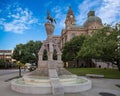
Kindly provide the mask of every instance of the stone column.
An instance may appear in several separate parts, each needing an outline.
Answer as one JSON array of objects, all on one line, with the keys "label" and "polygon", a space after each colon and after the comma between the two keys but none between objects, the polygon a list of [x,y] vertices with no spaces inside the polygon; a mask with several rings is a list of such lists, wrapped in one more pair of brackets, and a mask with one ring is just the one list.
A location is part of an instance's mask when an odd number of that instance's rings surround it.
[{"label": "stone column", "polygon": [[61,54],[57,54],[58,60],[61,61]]},{"label": "stone column", "polygon": [[53,60],[53,53],[52,52],[48,52],[48,60],[51,60],[49,61]]},{"label": "stone column", "polygon": [[43,59],[43,58],[42,54],[39,54],[39,60],[42,61]]}]

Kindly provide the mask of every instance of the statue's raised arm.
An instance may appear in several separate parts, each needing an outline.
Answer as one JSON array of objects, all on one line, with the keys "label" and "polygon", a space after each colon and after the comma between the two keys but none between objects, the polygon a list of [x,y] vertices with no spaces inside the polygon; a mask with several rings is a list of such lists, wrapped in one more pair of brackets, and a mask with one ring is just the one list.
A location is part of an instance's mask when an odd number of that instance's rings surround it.
[{"label": "statue's raised arm", "polygon": [[50,23],[56,23],[56,20],[50,16],[50,13],[51,12],[47,11],[47,19],[48,19]]}]

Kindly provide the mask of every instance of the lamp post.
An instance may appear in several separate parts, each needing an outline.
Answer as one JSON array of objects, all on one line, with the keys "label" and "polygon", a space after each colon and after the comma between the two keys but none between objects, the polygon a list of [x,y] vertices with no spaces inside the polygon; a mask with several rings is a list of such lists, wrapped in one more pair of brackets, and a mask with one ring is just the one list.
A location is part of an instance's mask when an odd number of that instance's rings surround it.
[{"label": "lamp post", "polygon": [[[19,77],[21,77],[21,72],[20,61],[18,61],[19,65]],[[21,54],[21,50],[19,50],[19,57]]]},{"label": "lamp post", "polygon": [[3,56],[4,68],[6,68],[5,59],[5,53],[3,51],[2,58]]}]

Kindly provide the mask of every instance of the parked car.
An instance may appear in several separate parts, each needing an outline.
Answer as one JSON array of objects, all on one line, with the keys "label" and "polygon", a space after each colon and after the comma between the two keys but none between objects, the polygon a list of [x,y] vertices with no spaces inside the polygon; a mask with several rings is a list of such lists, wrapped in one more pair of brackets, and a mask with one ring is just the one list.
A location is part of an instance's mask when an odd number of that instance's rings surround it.
[{"label": "parked car", "polygon": [[34,71],[36,68],[36,66],[31,66],[27,69],[30,71]]}]

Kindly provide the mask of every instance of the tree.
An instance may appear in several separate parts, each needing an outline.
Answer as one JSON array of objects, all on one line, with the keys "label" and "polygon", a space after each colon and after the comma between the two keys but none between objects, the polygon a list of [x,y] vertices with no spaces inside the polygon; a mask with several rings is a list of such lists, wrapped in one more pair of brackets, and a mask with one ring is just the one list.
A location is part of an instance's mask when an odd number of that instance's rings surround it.
[{"label": "tree", "polygon": [[27,62],[32,63],[36,63],[37,65],[38,57],[38,52],[40,49],[42,44],[43,43],[39,41],[35,41],[35,42],[31,40],[32,41],[27,42],[29,43],[24,44],[20,44],[16,45],[16,46],[13,52],[13,56],[12,57],[18,61],[22,62],[23,63],[29,63]]},{"label": "tree", "polygon": [[3,59],[0,59],[0,69],[5,68],[5,63]]},{"label": "tree", "polygon": [[72,39],[68,42],[66,42],[62,49],[63,50],[62,53],[62,59],[64,62],[69,61],[71,61],[77,59],[77,52],[80,50],[83,43],[86,37],[82,35],[81,36],[77,36]]},{"label": "tree", "polygon": [[117,36],[120,35],[120,30],[116,29],[116,27],[113,28],[112,26],[107,26],[102,29],[98,30],[91,35],[93,36],[89,36],[85,41],[81,49],[80,51],[79,49],[78,56],[80,58],[88,58],[93,59],[91,58],[106,60],[112,62],[116,62],[117,66],[118,64],[118,68],[120,71],[120,66],[119,61],[120,63],[119,59],[120,61],[120,50],[118,53],[118,49],[116,52],[117,46]]}]

